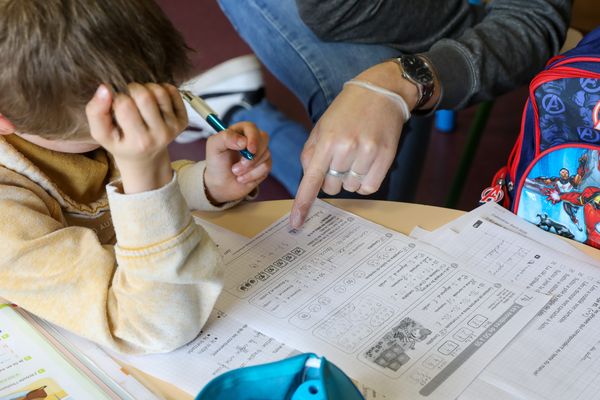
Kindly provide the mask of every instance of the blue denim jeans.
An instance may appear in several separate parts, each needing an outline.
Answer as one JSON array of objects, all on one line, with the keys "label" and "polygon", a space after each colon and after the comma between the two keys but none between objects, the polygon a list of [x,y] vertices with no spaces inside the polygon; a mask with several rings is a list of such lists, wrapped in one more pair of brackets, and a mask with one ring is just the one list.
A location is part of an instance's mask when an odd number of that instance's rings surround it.
[{"label": "blue denim jeans", "polygon": [[290,119],[278,110],[268,101],[264,99],[262,101],[248,110],[243,109],[234,113],[231,118],[231,123],[243,121],[250,121],[254,123],[262,130],[269,134],[269,144],[273,165],[271,173],[286,189],[294,197],[296,193],[303,174],[303,170],[300,161],[300,155],[308,135],[306,128],[302,125]]},{"label": "blue denim jeans", "polygon": [[[289,89],[299,98],[306,108],[313,122],[316,122],[343,87],[343,83],[369,67],[399,54],[398,50],[382,45],[330,42],[321,41],[300,19],[294,0],[218,0],[221,8],[241,37],[245,40],[265,66]],[[264,101],[254,108],[234,115],[236,120],[250,120],[270,134],[270,145],[273,158],[273,174],[294,195],[302,175],[300,154],[309,133],[301,126],[288,120]],[[413,200],[425,156],[431,129],[431,118],[413,118],[404,127],[396,160],[381,188],[372,198],[407,201]],[[354,197],[356,195],[342,192],[341,197]]]}]

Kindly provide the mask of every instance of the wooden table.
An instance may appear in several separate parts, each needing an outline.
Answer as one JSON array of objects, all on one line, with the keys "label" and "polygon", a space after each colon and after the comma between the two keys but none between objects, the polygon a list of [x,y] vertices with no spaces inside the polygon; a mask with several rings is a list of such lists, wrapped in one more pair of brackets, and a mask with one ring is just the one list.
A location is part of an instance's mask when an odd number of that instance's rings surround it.
[{"label": "wooden table", "polygon": [[[338,207],[396,231],[407,234],[417,225],[429,230],[438,228],[465,213],[462,211],[430,206],[414,204],[383,201],[348,199],[330,199],[326,201]],[[198,216],[208,221],[245,236],[251,237],[262,231],[276,220],[287,213],[291,209],[292,200],[279,200],[262,202],[246,203],[222,213],[196,212]],[[159,380],[133,368],[125,367],[125,369],[153,391],[161,395],[168,400],[190,400],[194,398],[172,385]],[[576,244],[585,252],[600,259],[600,251],[587,246]]]}]

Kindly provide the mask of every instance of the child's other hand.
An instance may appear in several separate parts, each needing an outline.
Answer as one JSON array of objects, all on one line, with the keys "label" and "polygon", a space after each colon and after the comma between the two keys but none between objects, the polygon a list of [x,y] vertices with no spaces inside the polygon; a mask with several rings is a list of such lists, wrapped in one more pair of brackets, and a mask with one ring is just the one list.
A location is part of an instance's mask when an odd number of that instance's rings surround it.
[{"label": "child's other hand", "polygon": [[[210,137],[207,142],[206,157],[205,185],[209,199],[216,204],[240,199],[247,195],[267,177],[271,169],[272,162],[268,144],[268,135],[260,130],[253,124],[249,122],[241,122],[233,125],[228,129]],[[238,150],[246,148],[255,155],[254,160],[248,160],[242,157]]]},{"label": "child's other hand", "polygon": [[187,114],[181,98],[176,88],[172,85],[151,83],[145,84],[132,83],[128,85],[129,94],[119,93],[113,96],[105,85],[101,85],[92,99],[87,105],[86,110],[91,135],[96,141],[112,154],[121,174],[124,193],[135,193],[157,189],[168,183],[173,175],[166,146],[187,126]]}]

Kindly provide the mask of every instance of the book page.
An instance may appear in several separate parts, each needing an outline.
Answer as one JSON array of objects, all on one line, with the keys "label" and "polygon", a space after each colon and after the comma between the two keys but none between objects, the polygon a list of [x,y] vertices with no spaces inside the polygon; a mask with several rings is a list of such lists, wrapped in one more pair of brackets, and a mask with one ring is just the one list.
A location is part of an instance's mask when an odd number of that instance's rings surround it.
[{"label": "book page", "polygon": [[[162,396],[154,393],[126,371],[104,350],[100,346],[78,336],[28,313],[22,309],[16,309],[23,316],[60,351],[63,356],[72,362],[73,366],[81,371],[88,371],[87,377],[92,377],[95,382],[100,381],[103,386],[107,386],[120,400],[165,400]],[[78,338],[76,343],[66,338]]]},{"label": "book page", "polygon": [[257,330],[301,351],[322,354],[341,368],[352,378],[382,393],[398,398],[445,400],[457,397],[478,374],[548,301],[548,296],[513,286],[501,279],[491,279],[480,271],[464,267],[437,249],[317,200],[311,211],[302,230],[289,228],[287,216],[283,217],[230,256],[225,271],[225,290],[218,303],[220,309]]},{"label": "book page", "polygon": [[68,399],[120,399],[117,396],[102,390],[86,376],[73,366],[53,347],[18,313],[9,305],[0,303],[0,400],[27,399],[39,399],[50,398],[63,400]]}]

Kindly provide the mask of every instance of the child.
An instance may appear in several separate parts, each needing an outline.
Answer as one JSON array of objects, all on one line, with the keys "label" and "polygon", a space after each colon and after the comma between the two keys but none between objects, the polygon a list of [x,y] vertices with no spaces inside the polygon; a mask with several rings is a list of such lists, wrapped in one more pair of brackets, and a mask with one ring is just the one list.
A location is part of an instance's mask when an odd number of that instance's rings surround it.
[{"label": "child", "polygon": [[[4,56],[0,79],[0,296],[54,323],[115,350],[128,353],[167,352],[188,342],[198,334],[215,302],[222,286],[219,276],[220,257],[215,246],[202,228],[194,224],[189,209],[224,209],[250,194],[268,174],[271,164],[266,135],[250,123],[240,123],[208,140],[206,163],[177,162],[171,166],[166,147],[188,122],[178,89],[167,83],[184,73],[188,64],[184,42],[153,0],[0,0],[0,51]],[[245,147],[256,155],[253,161],[241,159],[238,151]]]}]

